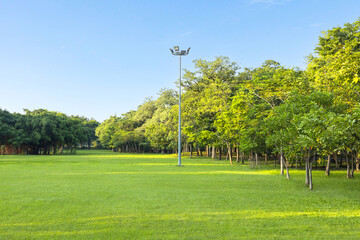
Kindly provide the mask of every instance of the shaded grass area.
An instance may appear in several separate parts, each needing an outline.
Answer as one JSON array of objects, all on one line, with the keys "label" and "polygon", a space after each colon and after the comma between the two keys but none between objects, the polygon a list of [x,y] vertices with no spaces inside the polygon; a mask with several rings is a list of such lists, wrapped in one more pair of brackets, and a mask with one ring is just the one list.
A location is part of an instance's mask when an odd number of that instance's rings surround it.
[{"label": "shaded grass area", "polygon": [[291,170],[291,180],[279,175],[279,170],[266,165],[261,169],[251,169],[247,166],[236,165],[231,167],[227,162],[201,158],[183,159],[184,167],[176,167],[177,161],[176,156],[143,154],[121,154],[108,151],[78,151],[77,155],[23,156],[0,156],[0,239],[286,239],[357,239],[360,235],[360,197],[358,172],[352,180],[347,180],[345,171],[335,171],[328,177],[321,171],[314,171],[314,191],[309,191],[304,185],[304,171]]}]

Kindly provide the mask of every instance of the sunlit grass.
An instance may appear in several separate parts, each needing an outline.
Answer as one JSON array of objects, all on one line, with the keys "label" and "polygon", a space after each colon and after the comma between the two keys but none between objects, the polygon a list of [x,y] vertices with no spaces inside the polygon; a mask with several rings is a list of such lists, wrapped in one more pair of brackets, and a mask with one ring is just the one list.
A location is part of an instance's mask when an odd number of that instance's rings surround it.
[{"label": "sunlit grass", "polygon": [[357,227],[360,222],[360,208],[359,173],[352,180],[346,179],[345,171],[333,171],[328,178],[323,171],[314,171],[314,191],[309,191],[304,185],[304,171],[291,169],[291,180],[279,175],[279,170],[269,166],[264,166],[260,169],[251,169],[247,166],[238,165],[230,166],[228,162],[201,158],[183,158],[184,167],[177,167],[177,156],[146,154],[133,154],[115,153],[108,151],[78,151],[76,155],[22,156],[17,155],[0,156],[0,239],[280,239],[284,238],[297,239],[357,239],[360,233]]}]

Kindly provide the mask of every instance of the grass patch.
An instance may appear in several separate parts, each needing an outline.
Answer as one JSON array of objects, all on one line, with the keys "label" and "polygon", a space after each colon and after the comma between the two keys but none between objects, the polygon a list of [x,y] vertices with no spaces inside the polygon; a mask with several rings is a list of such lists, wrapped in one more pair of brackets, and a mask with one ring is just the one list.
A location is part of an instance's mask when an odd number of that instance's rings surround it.
[{"label": "grass patch", "polygon": [[314,191],[309,191],[304,185],[304,171],[291,170],[291,180],[279,175],[279,170],[266,166],[261,169],[251,169],[247,166],[236,165],[231,167],[227,162],[201,158],[183,158],[184,168],[176,167],[177,156],[146,154],[121,154],[108,151],[77,151],[77,155],[21,156],[17,155],[0,156],[0,239],[286,239],[358,239],[360,218],[360,194],[358,173],[353,180],[347,180],[345,171],[333,171],[328,178],[323,171],[314,171]]}]

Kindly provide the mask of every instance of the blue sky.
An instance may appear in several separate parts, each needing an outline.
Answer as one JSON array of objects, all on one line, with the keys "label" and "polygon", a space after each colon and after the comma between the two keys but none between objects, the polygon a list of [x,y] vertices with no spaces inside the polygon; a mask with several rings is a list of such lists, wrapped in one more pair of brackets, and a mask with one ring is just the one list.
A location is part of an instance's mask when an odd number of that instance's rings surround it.
[{"label": "blue sky", "polygon": [[36,1],[0,0],[0,108],[13,112],[22,112],[23,108],[32,109],[45,108],[52,111],[58,111],[71,115],[81,115],[101,121],[115,114],[120,115],[130,110],[134,110],[148,97],[152,96],[156,97],[161,88],[176,88],[174,83],[178,77],[178,58],[171,55],[169,48],[178,45],[183,49],[191,48],[190,54],[182,59],[183,67],[192,70],[192,60],[197,59],[213,60],[217,56],[226,56],[238,63],[240,67],[256,67],[268,59],[273,59],[288,67],[306,67],[305,57],[313,52],[321,32],[348,22],[355,22],[360,16],[360,0],[233,0],[215,1],[208,0],[176,1],[136,1],[106,0],[102,1],[78,0],[52,0]]}]

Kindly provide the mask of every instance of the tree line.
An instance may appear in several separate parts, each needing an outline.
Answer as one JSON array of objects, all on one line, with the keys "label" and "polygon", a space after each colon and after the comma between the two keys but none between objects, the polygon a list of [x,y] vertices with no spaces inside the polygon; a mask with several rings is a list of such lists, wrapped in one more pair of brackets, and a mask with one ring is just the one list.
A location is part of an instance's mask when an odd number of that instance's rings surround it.
[{"label": "tree line", "polygon": [[25,109],[25,114],[11,113],[5,110],[0,110],[0,147],[1,154],[49,154],[62,153],[64,148],[69,148],[72,152],[74,148],[83,145],[89,147],[91,146],[93,141],[96,141],[95,130],[99,124],[98,122],[92,119],[90,120],[84,117],[74,116],[68,116],[62,113],[49,111],[42,109],[32,111]]},{"label": "tree line", "polygon": [[[313,53],[307,57],[308,64],[305,70],[295,67],[289,68],[273,60],[267,60],[259,67],[241,69],[238,64],[225,57],[216,57],[215,61],[194,60],[194,70],[185,70],[182,85],[184,90],[182,98],[182,150],[192,156],[193,152],[200,156],[204,154],[213,158],[225,158],[231,163],[249,161],[251,166],[260,167],[261,161],[267,163],[270,159],[280,164],[280,172],[290,178],[289,167],[304,167],[306,171],[306,184],[312,189],[312,173],[313,165],[324,165],[326,174],[330,174],[331,167],[340,167],[346,164],[347,178],[353,178],[355,169],[359,170],[360,132],[360,20],[323,32]],[[158,98],[147,98],[137,109],[118,116],[112,116],[100,124],[92,119],[39,109],[34,111],[26,110],[24,114],[12,113],[0,109],[0,154],[40,154],[61,153],[65,147],[71,149],[82,145],[90,147],[95,141],[96,145],[123,152],[144,152],[177,153],[178,115],[178,93],[171,89],[161,89]]]},{"label": "tree line", "polygon": [[[339,167],[345,161],[348,178],[353,178],[355,166],[359,170],[360,130],[360,19],[352,23],[348,23],[341,27],[336,27],[324,32],[320,37],[314,53],[307,57],[308,64],[305,70],[283,66],[274,60],[266,60],[260,67],[240,69],[239,65],[226,57],[217,57],[214,61],[194,60],[194,71],[185,70],[183,83],[182,110],[183,127],[182,144],[186,152],[202,155],[204,150],[208,156],[228,159],[231,164],[235,161],[244,163],[245,158],[255,166],[260,166],[260,160],[278,159],[282,175],[286,169],[286,176],[290,179],[289,166],[303,166],[306,171],[306,184],[312,189],[312,173],[313,165],[326,164],[326,174],[330,174],[331,166]],[[177,139],[178,94],[173,90],[162,89],[157,99],[147,98],[136,110],[126,113],[119,117],[113,115],[96,129],[96,134],[103,145],[118,151],[144,152],[148,151],[176,153]]]}]

